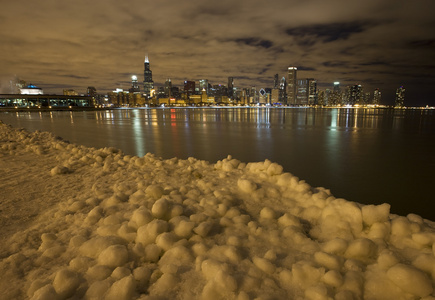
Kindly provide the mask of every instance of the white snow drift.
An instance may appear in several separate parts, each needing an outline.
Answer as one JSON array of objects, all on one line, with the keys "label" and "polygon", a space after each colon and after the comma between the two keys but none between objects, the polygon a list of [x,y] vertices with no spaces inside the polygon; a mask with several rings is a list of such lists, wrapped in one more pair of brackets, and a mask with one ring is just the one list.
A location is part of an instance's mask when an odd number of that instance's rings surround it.
[{"label": "white snow drift", "polygon": [[150,154],[140,157],[127,156],[112,148],[96,149],[70,144],[43,132],[30,133],[1,124],[0,128],[1,208],[0,217],[7,221],[0,231],[3,240],[0,265],[0,299],[291,299],[434,299],[435,251],[435,224],[412,213],[406,217],[389,214],[390,205],[364,205],[336,198],[327,189],[310,187],[307,183],[288,173],[283,173],[282,167],[269,161],[245,164],[229,156],[214,164],[192,158],[163,160]]}]

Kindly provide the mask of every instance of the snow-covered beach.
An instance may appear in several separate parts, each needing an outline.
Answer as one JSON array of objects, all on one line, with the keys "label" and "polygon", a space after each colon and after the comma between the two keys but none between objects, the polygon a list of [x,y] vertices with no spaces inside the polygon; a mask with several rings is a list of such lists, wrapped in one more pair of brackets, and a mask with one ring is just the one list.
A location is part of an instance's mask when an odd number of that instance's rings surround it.
[{"label": "snow-covered beach", "polygon": [[176,158],[164,160],[148,154],[143,157],[128,156],[113,148],[96,149],[68,143],[45,132],[30,132],[0,124],[0,255],[0,273],[1,299],[290,299],[434,299],[435,257],[435,224],[416,215],[400,216],[390,214],[390,204],[365,205],[334,197],[326,188],[315,188],[289,173],[283,173],[281,166],[269,161],[244,164],[230,156],[213,164],[193,158],[182,160]]}]

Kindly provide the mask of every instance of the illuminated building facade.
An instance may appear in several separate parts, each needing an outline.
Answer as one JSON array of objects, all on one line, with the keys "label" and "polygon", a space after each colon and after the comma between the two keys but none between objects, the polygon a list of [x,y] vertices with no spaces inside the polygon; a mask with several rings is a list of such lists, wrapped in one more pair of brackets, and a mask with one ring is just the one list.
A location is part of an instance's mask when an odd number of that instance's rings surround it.
[{"label": "illuminated building facade", "polygon": [[149,98],[151,94],[151,90],[155,89],[154,88],[154,83],[152,79],[152,72],[150,69],[150,65],[149,60],[147,55],[145,56],[144,69],[144,79],[143,83],[144,87],[144,94],[146,98]]},{"label": "illuminated building facade", "polygon": [[295,67],[288,67],[288,71],[287,90],[287,104],[290,105],[295,105],[297,100],[296,95],[297,97],[297,68]]},{"label": "illuminated building facade", "polygon": [[308,80],[306,79],[299,79],[301,80],[297,80],[297,85],[296,102],[292,104],[303,105],[307,105],[308,103]]},{"label": "illuminated building facade", "polygon": [[405,88],[402,86],[400,86],[396,91],[395,103],[395,107],[404,107],[405,92]]},{"label": "illuminated building facade", "polygon": [[274,83],[273,87],[274,89],[278,89],[279,85],[279,78],[278,74],[275,74],[274,77]]},{"label": "illuminated building facade", "polygon": [[286,82],[286,78],[284,77],[282,77],[279,86],[279,102],[283,104],[287,103],[287,99],[286,86],[287,88]]},{"label": "illuminated building facade", "polygon": [[76,96],[79,94],[73,89],[64,89],[63,91],[63,95]]},{"label": "illuminated building facade", "polygon": [[350,87],[347,103],[348,105],[352,105],[361,104],[363,100],[363,90],[361,85],[354,85]]},{"label": "illuminated building facade", "polygon": [[228,77],[228,87],[227,85],[228,91],[228,96],[229,98],[233,98],[234,92],[234,78],[232,77]]},{"label": "illuminated building facade", "polygon": [[199,81],[199,89],[201,92],[201,94],[204,89],[208,95],[209,93],[209,83],[207,79],[202,79],[200,80]]},{"label": "illuminated building facade", "polygon": [[164,90],[164,96],[168,98],[172,97],[171,96],[172,90],[172,84],[171,79],[167,79],[165,83]]},{"label": "illuminated building facade", "polygon": [[380,104],[381,97],[381,93],[379,89],[377,89],[379,88],[375,89],[373,96],[373,103],[371,104],[378,105]]},{"label": "illuminated building facade", "polygon": [[311,78],[307,79],[308,83],[308,104],[311,105],[316,105],[317,103],[317,82],[315,79]]},{"label": "illuminated building facade", "polygon": [[140,90],[137,77],[138,76],[134,75],[131,77],[132,81],[132,85],[130,89],[129,90],[130,93],[139,93],[140,91]]},{"label": "illuminated building facade", "polygon": [[40,88],[32,84],[30,84],[25,87],[20,89],[20,94],[29,95],[41,95],[43,94],[43,90]]},{"label": "illuminated building facade", "polygon": [[96,97],[97,95],[97,91],[95,87],[91,86],[87,87],[87,90],[86,95],[92,97]]},{"label": "illuminated building facade", "polygon": [[186,95],[188,97],[195,94],[195,81],[184,81],[184,92]]},{"label": "illuminated building facade", "polygon": [[333,83],[333,90],[327,95],[328,97],[328,105],[332,105],[333,106],[342,104],[342,92],[340,86],[340,82],[337,81]]},{"label": "illuminated building facade", "polygon": [[273,88],[271,92],[271,103],[274,104],[281,102],[279,100],[279,91],[281,91],[277,88]]}]

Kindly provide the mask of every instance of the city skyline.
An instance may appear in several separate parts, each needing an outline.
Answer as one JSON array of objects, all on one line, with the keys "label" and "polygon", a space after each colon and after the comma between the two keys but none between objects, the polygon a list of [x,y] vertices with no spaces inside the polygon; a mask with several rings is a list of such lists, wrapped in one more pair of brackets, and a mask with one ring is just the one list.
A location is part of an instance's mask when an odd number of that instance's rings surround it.
[{"label": "city skyline", "polygon": [[435,5],[432,1],[399,2],[390,0],[357,2],[331,1],[327,3],[319,1],[302,2],[294,1],[224,1],[215,7],[199,1],[146,3],[134,0],[124,4],[112,1],[86,3],[80,0],[71,4],[65,3],[55,5],[50,1],[43,0],[36,3],[29,1],[3,4],[0,16],[2,49],[0,56],[0,90],[4,90],[8,81],[16,77],[40,86],[50,94],[71,88],[83,93],[88,86],[95,86],[100,94],[118,88],[129,89],[131,75],[137,75],[142,82],[144,53],[148,53],[152,66],[154,83],[161,86],[168,77],[177,85],[187,80],[207,79],[214,83],[227,84],[228,77],[234,77],[234,86],[265,88],[274,86],[274,74],[287,77],[287,67],[292,66],[298,67],[298,78],[316,78],[319,90],[333,87],[333,82],[339,81],[342,86],[361,84],[365,90],[372,92],[378,87],[382,92],[382,101],[394,105],[395,91],[400,86],[406,87],[406,101],[409,106],[435,105],[433,88],[435,84],[433,51],[435,43],[435,25],[431,12]]}]

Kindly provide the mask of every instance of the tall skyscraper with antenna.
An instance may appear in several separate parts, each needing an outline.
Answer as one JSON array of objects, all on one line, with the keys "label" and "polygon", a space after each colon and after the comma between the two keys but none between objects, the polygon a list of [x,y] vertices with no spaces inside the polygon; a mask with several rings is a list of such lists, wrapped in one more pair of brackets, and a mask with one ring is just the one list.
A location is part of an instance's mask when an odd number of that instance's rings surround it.
[{"label": "tall skyscraper with antenna", "polygon": [[154,83],[152,79],[152,72],[150,69],[150,65],[148,57],[148,55],[145,56],[144,69],[144,83],[143,81],[144,87],[144,91],[145,97],[149,98],[151,95],[151,90],[154,89]]}]

